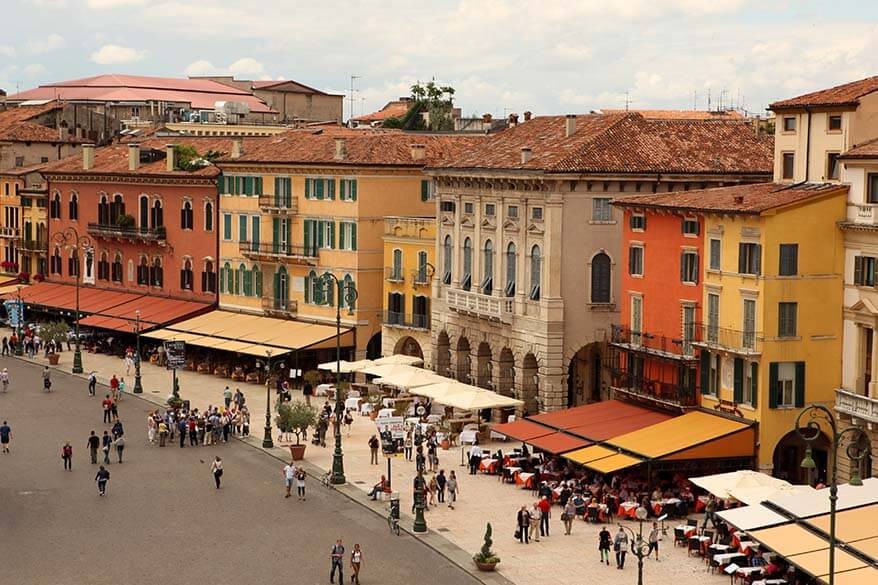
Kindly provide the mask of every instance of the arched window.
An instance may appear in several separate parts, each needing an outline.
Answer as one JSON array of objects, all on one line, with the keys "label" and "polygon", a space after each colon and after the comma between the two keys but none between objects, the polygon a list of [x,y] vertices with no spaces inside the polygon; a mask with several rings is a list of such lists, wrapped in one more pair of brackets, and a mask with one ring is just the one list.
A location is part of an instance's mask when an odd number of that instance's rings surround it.
[{"label": "arched window", "polygon": [[112,267],[111,268],[111,280],[118,283],[122,283],[123,279],[123,258],[122,254],[117,252],[115,255]]},{"label": "arched window", "polygon": [[472,243],[469,237],[467,237],[464,242],[463,255],[463,272],[461,282],[461,288],[468,291],[471,289],[472,279]]},{"label": "arched window", "polygon": [[400,249],[394,249],[392,253],[392,261],[391,280],[398,281],[403,280],[403,251]]},{"label": "arched window", "polygon": [[61,219],[61,198],[60,193],[56,192],[53,197],[50,203],[50,219]]},{"label": "arched window", "polygon": [[194,215],[191,201],[186,200],[188,201],[184,201],[183,206],[181,210],[181,229],[193,229],[194,221]]},{"label": "arched window", "polygon": [[110,225],[110,208],[107,196],[105,195],[101,195],[98,206],[98,223],[101,225]]},{"label": "arched window", "polygon": [[350,274],[346,274],[343,279],[342,283],[342,287],[343,294],[339,301],[341,308],[347,309],[353,311],[356,305],[356,300],[353,295],[349,294],[351,290],[354,290],[355,285],[352,277]]},{"label": "arched window", "polygon": [[145,230],[149,228],[149,220],[150,216],[149,205],[149,197],[145,194],[140,196],[139,201],[139,226]]},{"label": "arched window", "polygon": [[252,269],[251,269],[253,284],[254,295],[257,297],[262,297],[263,292],[262,283],[262,274],[259,265],[253,265]]},{"label": "arched window", "polygon": [[[273,300],[275,309],[288,310],[289,305],[288,301],[289,297],[289,276],[285,267],[281,266],[274,274],[274,281]],[[308,284],[306,281],[306,297]]]},{"label": "arched window", "polygon": [[220,278],[220,293],[230,294],[232,290],[231,273],[231,269],[230,265],[227,261],[223,266],[221,271]]},{"label": "arched window", "polygon": [[238,293],[246,296],[252,296],[252,275],[242,262],[238,267],[239,278],[238,276],[240,292]]},{"label": "arched window", "polygon": [[157,199],[153,202],[150,220],[152,229],[163,227],[163,210],[161,200]]},{"label": "arched window", "polygon": [[202,271],[201,286],[202,292],[216,293],[217,288],[216,283],[216,274],[214,268],[214,262],[209,259],[205,259],[204,264],[204,270]]},{"label": "arched window", "polygon": [[417,256],[418,260],[417,267],[417,283],[426,283],[428,279],[427,273],[428,255],[426,251],[419,251]]},{"label": "arched window", "polygon": [[534,245],[531,250],[531,277],[529,298],[532,300],[539,300],[541,291],[541,252],[538,245]]},{"label": "arched window", "polygon": [[512,297],[515,295],[517,274],[517,249],[514,243],[510,242],[507,247],[506,254],[506,285],[505,283],[504,293],[506,297]]},{"label": "arched window", "polygon": [[[331,277],[327,276],[329,272],[324,273],[324,277],[320,279],[322,285],[324,289],[324,293],[321,304],[324,304],[330,306],[334,306],[335,301],[336,283]],[[326,283],[329,283],[327,287]]]},{"label": "arched window", "polygon": [[110,279],[110,264],[108,258],[108,254],[105,252],[101,252],[97,268],[97,279],[106,281]]},{"label": "arched window", "polygon": [[120,194],[115,194],[113,197],[112,203],[110,203],[109,216],[109,223],[115,226],[121,216],[125,215],[125,208],[123,196]]},{"label": "arched window", "polygon": [[447,285],[451,282],[453,262],[452,247],[453,241],[451,235],[446,235],[443,246],[443,283]]},{"label": "arched window", "polygon": [[76,249],[72,249],[68,257],[68,276],[79,276],[79,263],[78,252]]},{"label": "arched window", "polygon": [[68,215],[70,220],[78,220],[78,196],[76,192],[72,192],[70,197],[69,204],[69,211]]},{"label": "arched window", "polygon": [[180,286],[182,290],[193,290],[193,283],[194,279],[191,259],[187,258],[184,262],[183,266],[180,272]]},{"label": "arched window", "polygon": [[163,270],[161,257],[155,257],[152,265],[150,271],[150,277],[151,285],[155,287],[161,288],[163,285]]},{"label": "arched window", "polygon": [[60,248],[56,246],[52,255],[50,265],[50,273],[55,274],[62,275],[62,261],[61,257]]},{"label": "arched window", "polygon": [[204,206],[204,230],[210,232],[208,231],[213,231],[213,205],[211,201],[207,201]]},{"label": "arched window", "polygon": [[606,253],[601,252],[592,257],[591,268],[591,303],[611,303],[611,261],[609,257]]},{"label": "arched window", "polygon": [[482,294],[488,295],[492,294],[493,288],[494,264],[494,250],[492,241],[490,239],[485,241],[483,250],[482,269],[482,280],[480,286]]},{"label": "arched window", "polygon": [[314,303],[314,279],[316,278],[316,274],[313,270],[308,273],[305,279],[305,288],[304,293],[305,299],[305,303],[309,304]]}]

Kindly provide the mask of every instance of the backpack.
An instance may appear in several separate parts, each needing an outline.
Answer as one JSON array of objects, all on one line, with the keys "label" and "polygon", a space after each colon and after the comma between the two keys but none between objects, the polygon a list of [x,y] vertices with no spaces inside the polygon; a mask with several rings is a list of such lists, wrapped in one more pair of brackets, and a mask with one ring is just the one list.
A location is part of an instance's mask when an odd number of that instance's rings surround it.
[{"label": "backpack", "polygon": [[63,456],[68,457],[72,456],[72,446],[66,445],[63,448]]}]

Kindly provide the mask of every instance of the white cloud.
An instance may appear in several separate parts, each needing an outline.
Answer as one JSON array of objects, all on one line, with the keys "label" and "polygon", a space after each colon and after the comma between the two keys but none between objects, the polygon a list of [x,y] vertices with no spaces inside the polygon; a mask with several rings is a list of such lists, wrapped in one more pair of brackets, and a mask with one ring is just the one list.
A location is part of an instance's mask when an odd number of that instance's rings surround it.
[{"label": "white cloud", "polygon": [[228,66],[228,69],[230,73],[236,76],[260,76],[265,75],[264,65],[255,59],[248,57],[239,59]]},{"label": "white cloud", "polygon": [[266,72],[265,67],[262,63],[251,57],[243,57],[224,67],[218,67],[208,60],[198,60],[189,64],[185,69],[185,73],[190,76],[207,75],[231,75],[239,78],[266,79],[273,79]]},{"label": "white cloud", "polygon": [[61,8],[67,6],[67,0],[27,0],[29,3],[38,7],[57,8]]},{"label": "white cloud", "polygon": [[148,0],[87,0],[88,7],[94,9],[109,9],[124,6],[142,6],[147,4]]},{"label": "white cloud", "polygon": [[102,46],[99,50],[92,53],[90,57],[93,62],[102,65],[110,65],[130,63],[142,60],[147,56],[147,52],[145,51],[113,44],[108,44]]},{"label": "white cloud", "polygon": [[223,73],[208,60],[199,60],[190,64],[184,69],[187,76],[218,75]]},{"label": "white cloud", "polygon": [[25,77],[34,78],[44,75],[47,71],[46,67],[41,64],[36,63],[27,65],[21,69],[22,73]]},{"label": "white cloud", "polygon": [[15,47],[8,45],[0,45],[0,56],[10,58],[14,58],[16,55],[16,51]]},{"label": "white cloud", "polygon": [[26,46],[29,52],[38,54],[47,53],[65,46],[65,39],[60,34],[52,33],[43,39],[37,39],[29,41]]}]

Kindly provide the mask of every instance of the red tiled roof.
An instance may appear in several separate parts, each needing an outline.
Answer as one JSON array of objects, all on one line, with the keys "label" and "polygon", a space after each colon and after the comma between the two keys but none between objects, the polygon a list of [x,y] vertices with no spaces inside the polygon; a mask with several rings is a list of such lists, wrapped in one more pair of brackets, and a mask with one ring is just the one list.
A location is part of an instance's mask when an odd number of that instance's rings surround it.
[{"label": "red tiled roof", "polygon": [[859,104],[859,98],[874,92],[878,90],[878,76],[871,77],[825,89],[769,104],[769,109],[774,110],[808,107],[855,106]]},{"label": "red tiled roof", "polygon": [[213,109],[216,101],[239,101],[247,103],[252,113],[277,113],[264,102],[249,92],[208,79],[183,79],[110,74],[48,84],[9,96],[6,100],[13,102],[54,99],[65,101],[93,101],[102,102],[115,101],[188,103],[194,109]]},{"label": "red tiled roof", "polygon": [[296,93],[310,93],[322,95],[339,95],[337,94],[331,94],[309,86],[297,81],[289,79],[285,80],[256,80],[251,82],[251,88],[256,89],[271,90]]},{"label": "red tiled roof", "polygon": [[[730,110],[714,111],[692,110],[651,110],[635,109],[637,110],[628,110],[633,113],[637,113],[648,119],[663,120],[741,120],[745,119],[740,113]],[[615,114],[624,113],[627,111],[620,109],[607,109],[601,108],[599,112],[593,113]]]},{"label": "red tiled roof", "polygon": [[785,184],[769,182],[707,189],[625,197],[614,201],[614,205],[625,207],[674,209],[692,211],[757,215],[770,209],[818,198],[832,193],[847,193],[848,185],[824,183],[813,183]]},{"label": "red tiled roof", "polygon": [[59,136],[59,130],[34,121],[33,120],[43,114],[59,109],[61,105],[57,102],[51,102],[45,105],[35,106],[22,106],[12,107],[0,113],[0,140],[16,142],[48,142],[52,143],[65,142],[79,142],[79,140],[74,140],[65,135],[63,141]]},{"label": "red tiled roof", "polygon": [[[757,135],[750,123],[743,121],[707,120],[651,120],[637,113],[591,114],[577,116],[575,132],[569,137],[565,136],[565,116],[539,117],[492,135],[478,147],[467,149],[462,155],[442,163],[443,168],[532,170],[550,173],[641,173],[768,174],[772,173],[773,137]],[[532,156],[528,162],[522,163],[520,149],[525,147],[532,149]]]},{"label": "red tiled roof", "polygon": [[404,117],[413,104],[413,101],[399,100],[395,100],[387,103],[381,110],[361,116],[353,118],[354,121],[365,122],[382,121],[391,117]]},{"label": "red tiled roof", "polygon": [[873,159],[878,158],[878,138],[873,139],[854,146],[840,156],[839,158],[843,160],[860,159]]},{"label": "red tiled roof", "polygon": [[[218,163],[235,163],[244,162],[302,164],[408,166],[420,167],[438,164],[485,140],[484,135],[436,134],[418,134],[395,131],[367,130],[354,130],[338,127],[319,130],[293,130],[263,139],[259,142],[245,147],[244,154],[238,159],[223,157]],[[344,138],[346,153],[344,160],[335,160],[335,138]],[[424,159],[414,160],[411,154],[411,145],[425,145]]]}]

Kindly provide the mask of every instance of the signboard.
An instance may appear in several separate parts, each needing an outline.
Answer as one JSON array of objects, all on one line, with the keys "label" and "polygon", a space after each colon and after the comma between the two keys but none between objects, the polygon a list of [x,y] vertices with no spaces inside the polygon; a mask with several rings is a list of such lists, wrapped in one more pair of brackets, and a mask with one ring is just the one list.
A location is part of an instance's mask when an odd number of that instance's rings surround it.
[{"label": "signboard", "polygon": [[14,329],[18,328],[20,324],[24,323],[24,303],[17,300],[7,300],[3,302],[8,316],[9,326]]},{"label": "signboard", "polygon": [[179,369],[185,367],[185,342],[181,341],[166,341],[163,343],[166,355],[166,369]]},{"label": "signboard", "polygon": [[382,418],[376,418],[375,421],[379,434],[389,430],[393,439],[404,439],[406,433],[404,417],[384,417]]}]

